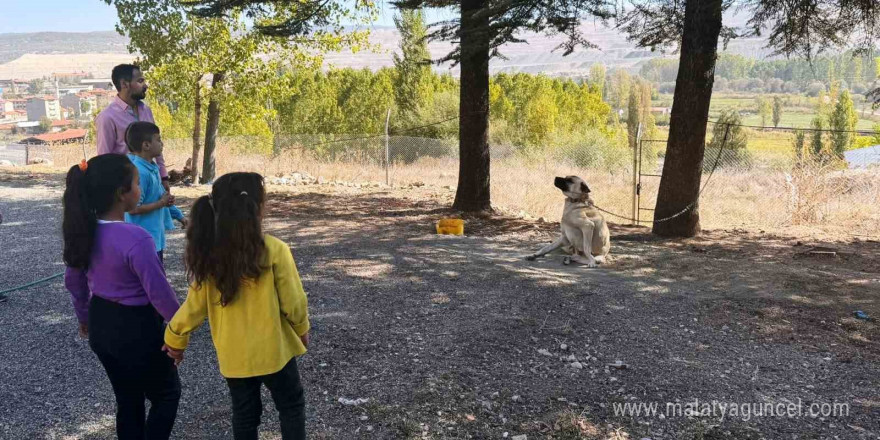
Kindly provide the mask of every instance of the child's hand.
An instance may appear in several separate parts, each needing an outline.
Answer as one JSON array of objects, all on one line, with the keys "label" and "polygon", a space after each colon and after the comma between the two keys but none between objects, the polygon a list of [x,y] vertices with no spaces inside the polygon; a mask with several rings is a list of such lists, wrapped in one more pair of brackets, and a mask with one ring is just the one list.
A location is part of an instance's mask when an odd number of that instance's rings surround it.
[{"label": "child's hand", "polygon": [[171,198],[170,194],[166,192],[161,197],[158,201],[159,206],[169,206],[170,204]]},{"label": "child's hand", "polygon": [[88,339],[89,335],[89,331],[88,326],[86,323],[79,323],[79,329],[78,327],[79,336],[83,339]]},{"label": "child's hand", "polygon": [[310,339],[310,332],[308,332],[301,336],[300,337],[300,338],[303,344],[306,348],[308,348]]},{"label": "child's hand", "polygon": [[183,229],[187,228],[188,224],[188,220],[185,218],[181,219],[178,220]]},{"label": "child's hand", "polygon": [[174,365],[177,366],[183,362],[184,356],[184,350],[177,350],[170,347],[164,344],[161,351],[165,351],[170,358],[174,359]]},{"label": "child's hand", "polygon": [[176,199],[175,200],[175,196],[171,195],[169,194],[171,193],[167,193],[169,196],[168,206],[170,206],[174,204]]}]

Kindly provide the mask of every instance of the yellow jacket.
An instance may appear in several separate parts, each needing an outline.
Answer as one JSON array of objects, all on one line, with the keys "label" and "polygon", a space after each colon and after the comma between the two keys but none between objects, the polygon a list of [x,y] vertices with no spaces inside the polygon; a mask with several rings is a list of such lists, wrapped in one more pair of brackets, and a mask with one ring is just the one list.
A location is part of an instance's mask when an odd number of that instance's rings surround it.
[{"label": "yellow jacket", "polygon": [[290,249],[283,241],[266,234],[264,239],[269,267],[256,281],[245,281],[234,299],[226,306],[220,305],[220,292],[210,280],[199,286],[193,283],[183,304],[167,326],[164,339],[169,347],[180,350],[187,348],[190,333],[197,329],[208,317],[212,338],[216,349],[221,375],[230,378],[252,377],[271,374],[281,370],[293,358],[307,352],[299,337],[309,331],[310,327],[307,306],[307,299]]}]

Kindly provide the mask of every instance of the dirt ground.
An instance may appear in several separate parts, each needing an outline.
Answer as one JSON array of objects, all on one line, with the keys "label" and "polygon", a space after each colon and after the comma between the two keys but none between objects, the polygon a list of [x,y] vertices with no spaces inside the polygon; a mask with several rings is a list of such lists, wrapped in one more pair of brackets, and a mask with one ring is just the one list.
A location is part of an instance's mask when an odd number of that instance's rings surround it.
[{"label": "dirt ground", "polygon": [[[504,216],[466,217],[466,237],[437,236],[433,230],[436,219],[456,214],[447,210],[453,193],[439,188],[343,188],[312,185],[271,189],[266,230],[291,244],[309,297],[313,325],[312,348],[299,362],[307,393],[310,438],[473,438],[700,439],[878,438],[880,427],[880,333],[876,321],[854,317],[856,309],[875,319],[880,316],[880,242],[857,239],[819,241],[740,230],[705,231],[698,239],[660,240],[643,228],[613,226],[611,261],[596,269],[562,265],[559,254],[528,263],[523,257],[553,238],[559,225]],[[196,348],[180,369],[185,394],[175,436],[181,438],[215,438],[228,436],[230,414],[223,381],[198,379],[218,374],[207,329],[202,328],[193,342]],[[660,405],[690,404],[799,405],[801,415],[741,414],[616,414],[622,403]],[[36,186],[60,187],[59,174],[0,173],[0,187],[26,189]],[[181,240],[173,238],[169,273],[182,295]],[[846,405],[847,414],[811,417],[810,406]],[[278,438],[277,419],[268,400],[263,438]],[[75,422],[38,431],[36,437],[77,433]],[[174,188],[185,209],[205,188]],[[106,438],[113,431],[106,428],[74,438]],[[60,310],[67,305],[62,286],[54,287]],[[111,415],[112,402],[101,410]]]}]

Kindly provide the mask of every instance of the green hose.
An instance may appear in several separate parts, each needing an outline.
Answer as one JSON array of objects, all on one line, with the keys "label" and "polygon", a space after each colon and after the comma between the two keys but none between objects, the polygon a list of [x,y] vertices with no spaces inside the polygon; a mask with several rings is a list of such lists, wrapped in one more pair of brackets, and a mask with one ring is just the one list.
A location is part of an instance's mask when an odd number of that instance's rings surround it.
[{"label": "green hose", "polygon": [[63,276],[65,272],[61,272],[45,278],[20,286],[1,291],[0,290],[0,295],[2,295],[31,287],[54,279]]}]

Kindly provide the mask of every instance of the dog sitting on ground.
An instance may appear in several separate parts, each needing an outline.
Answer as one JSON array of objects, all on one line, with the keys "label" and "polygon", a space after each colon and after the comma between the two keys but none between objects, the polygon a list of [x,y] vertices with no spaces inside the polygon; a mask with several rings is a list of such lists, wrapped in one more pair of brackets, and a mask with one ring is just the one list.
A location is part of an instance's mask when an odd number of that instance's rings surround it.
[{"label": "dog sitting on ground", "polygon": [[562,262],[569,265],[571,261],[591,267],[595,267],[604,260],[610,250],[610,233],[605,219],[593,203],[589,195],[590,189],[584,180],[576,176],[555,177],[554,184],[566,197],[563,213],[560,223],[561,229],[561,234],[557,239],[526,258],[532,261],[553,251],[561,248],[568,254]]}]

